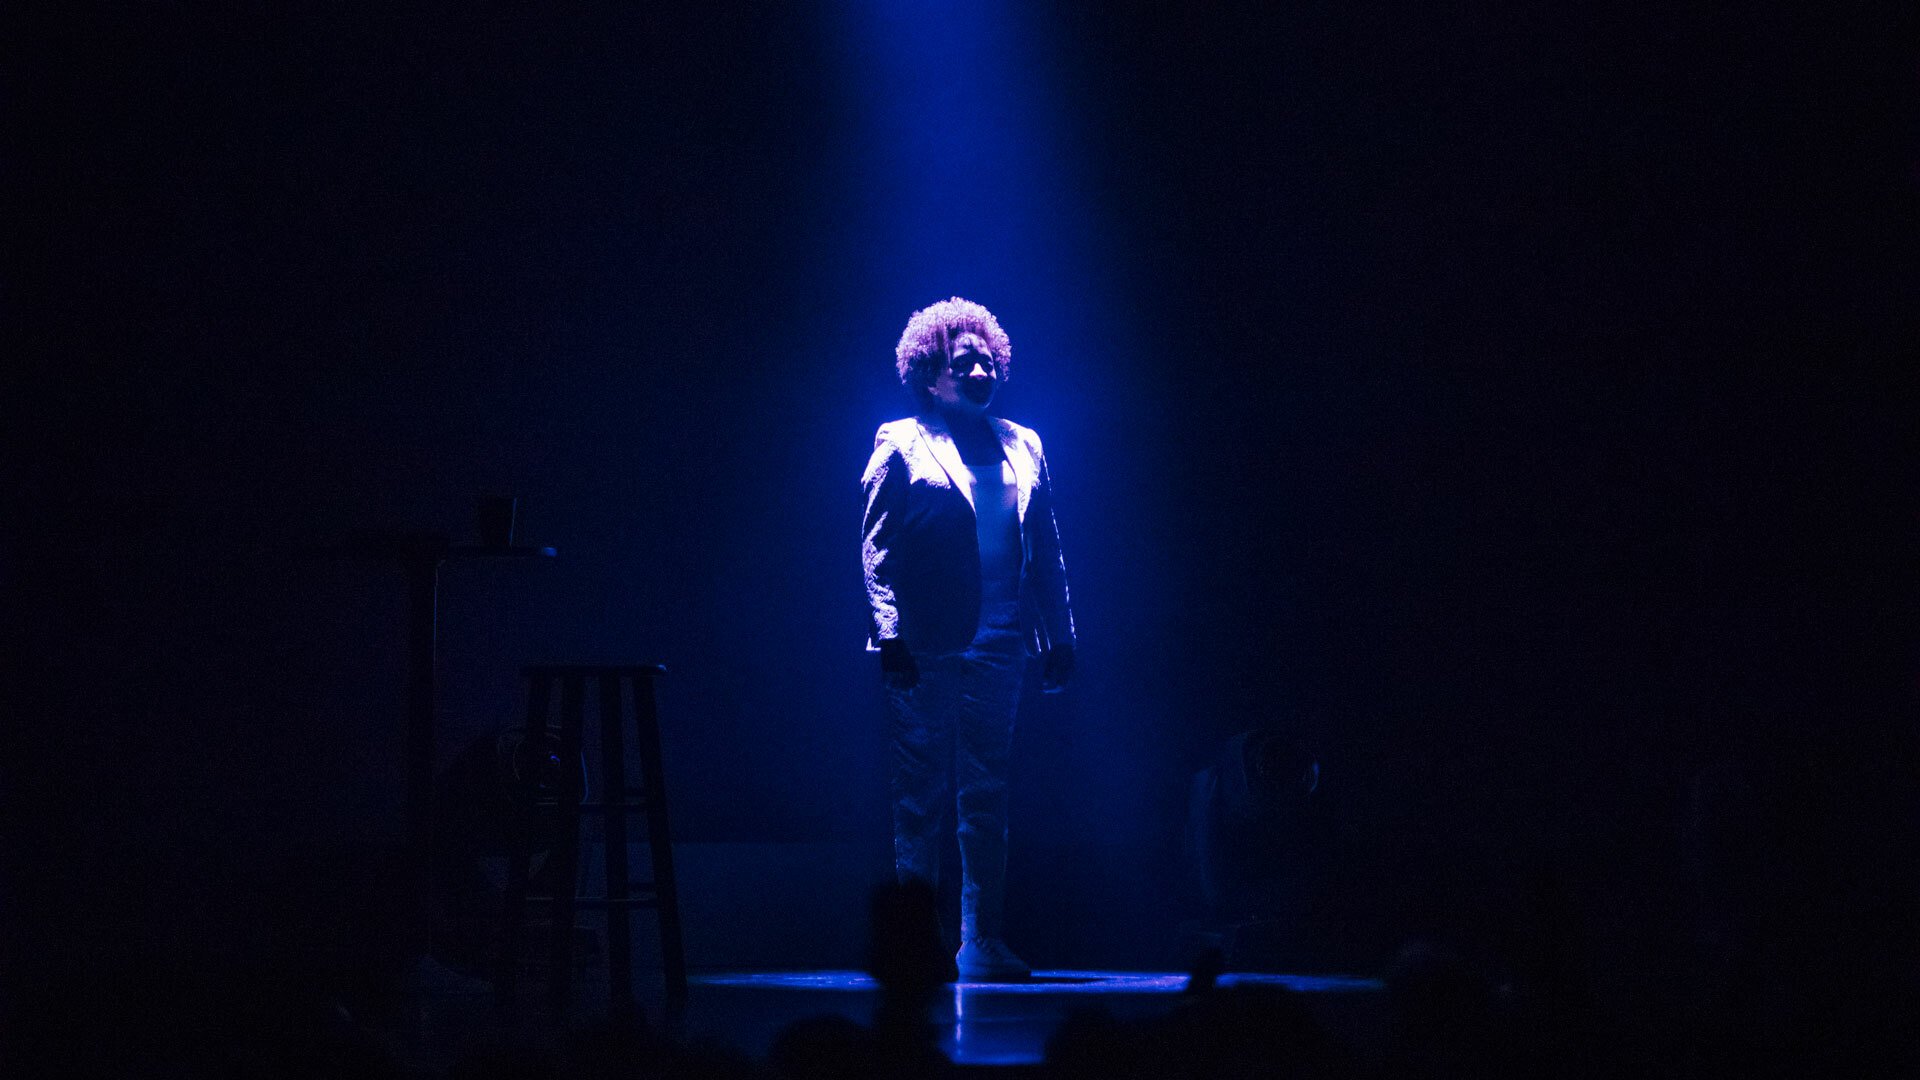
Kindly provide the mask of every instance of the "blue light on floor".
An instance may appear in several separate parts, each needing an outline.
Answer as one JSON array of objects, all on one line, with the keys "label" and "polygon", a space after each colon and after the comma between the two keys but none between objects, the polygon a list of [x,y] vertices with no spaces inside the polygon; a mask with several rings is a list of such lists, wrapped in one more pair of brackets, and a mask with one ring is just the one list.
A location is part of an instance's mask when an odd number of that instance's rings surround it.
[{"label": "blue light on floor", "polygon": [[[1068,969],[1038,971],[1030,981],[999,983],[959,983],[930,1003],[928,1021],[940,1030],[939,1049],[961,1065],[1026,1065],[1041,1062],[1048,1039],[1071,1012],[1091,1004],[1119,1019],[1155,1016],[1180,1006],[1189,977],[1184,973]],[[755,1025],[762,1045],[786,1022],[829,1011],[863,1023],[879,998],[880,986],[865,973],[851,969],[713,973],[694,976],[696,1012],[704,1009],[711,1028],[724,1031],[727,1016]],[[1242,973],[1220,976],[1219,986],[1252,985],[1279,986],[1307,996],[1315,1011],[1345,1029],[1364,1028],[1379,1008],[1381,981],[1347,976]]]},{"label": "blue light on floor", "polygon": [[[1070,970],[1036,971],[1031,981],[986,983],[956,983],[956,991],[981,991],[996,994],[1080,995],[1089,994],[1166,994],[1183,992],[1189,977],[1183,973]],[[741,972],[692,976],[695,984],[728,987],[873,993],[879,990],[878,984],[863,972],[848,970],[815,970],[807,971]],[[1235,973],[1221,976],[1218,985],[1272,985],[1303,993],[1373,992],[1383,988],[1380,980],[1346,976]]]}]

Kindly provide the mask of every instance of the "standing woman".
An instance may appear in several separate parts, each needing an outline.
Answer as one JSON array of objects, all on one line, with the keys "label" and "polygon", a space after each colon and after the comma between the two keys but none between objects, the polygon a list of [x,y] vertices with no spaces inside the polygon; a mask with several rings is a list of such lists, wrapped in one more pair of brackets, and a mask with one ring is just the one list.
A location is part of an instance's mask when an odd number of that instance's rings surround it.
[{"label": "standing woman", "polygon": [[986,412],[1011,363],[1011,341],[984,306],[955,296],[913,314],[896,348],[896,371],[915,399],[916,415],[881,425],[862,479],[865,501],[861,551],[873,636],[885,684],[891,744],[895,871],[900,879],[935,881],[950,801],[955,814],[962,875],[958,977],[970,980],[1026,979],[1031,970],[1003,941],[1008,771],[1014,719],[1028,657],[1041,657],[1043,690],[1062,690],[1074,667],[1074,631],[1047,466],[1039,437],[1031,430]]}]

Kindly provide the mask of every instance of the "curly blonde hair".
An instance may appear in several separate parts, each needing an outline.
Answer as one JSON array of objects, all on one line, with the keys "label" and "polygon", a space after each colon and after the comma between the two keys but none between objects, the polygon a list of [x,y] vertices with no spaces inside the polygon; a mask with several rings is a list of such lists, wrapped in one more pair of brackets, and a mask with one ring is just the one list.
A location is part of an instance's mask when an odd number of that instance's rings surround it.
[{"label": "curly blonde hair", "polygon": [[896,368],[902,383],[920,396],[949,361],[952,338],[967,332],[978,334],[985,342],[995,363],[999,380],[1004,383],[1010,376],[1011,341],[991,312],[982,305],[956,296],[916,311],[910,318],[896,348]]}]

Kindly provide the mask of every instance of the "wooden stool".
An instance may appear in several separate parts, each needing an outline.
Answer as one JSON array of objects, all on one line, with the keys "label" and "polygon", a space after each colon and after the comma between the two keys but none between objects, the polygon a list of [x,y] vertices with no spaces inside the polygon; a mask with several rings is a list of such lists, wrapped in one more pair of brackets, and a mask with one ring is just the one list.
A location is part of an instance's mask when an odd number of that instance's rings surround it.
[{"label": "wooden stool", "polygon": [[[547,791],[529,790],[509,856],[500,991],[509,1000],[517,988],[524,931],[530,902],[548,903],[552,921],[549,990],[556,1002],[565,1002],[571,995],[575,911],[582,908],[606,910],[609,990],[614,1005],[633,1005],[629,911],[649,907],[659,912],[662,962],[669,1002],[683,1001],[687,992],[683,937],[675,882],[653,680],[666,672],[660,665],[537,665],[522,669],[528,683],[528,731],[554,730],[560,742],[558,782]],[[578,766],[583,730],[583,703],[590,680],[598,684],[602,784],[598,800],[584,803],[584,778]],[[585,812],[604,815],[605,896],[579,895],[580,818]],[[555,863],[544,876],[553,883],[551,896],[529,896],[531,848],[536,819],[543,811],[557,815],[559,836],[549,857]],[[627,818],[634,813],[645,814],[652,862],[652,880],[632,881],[628,873]],[[642,780],[638,788],[626,784],[622,684],[629,684]],[[558,712],[553,711],[553,689],[559,688]]]}]

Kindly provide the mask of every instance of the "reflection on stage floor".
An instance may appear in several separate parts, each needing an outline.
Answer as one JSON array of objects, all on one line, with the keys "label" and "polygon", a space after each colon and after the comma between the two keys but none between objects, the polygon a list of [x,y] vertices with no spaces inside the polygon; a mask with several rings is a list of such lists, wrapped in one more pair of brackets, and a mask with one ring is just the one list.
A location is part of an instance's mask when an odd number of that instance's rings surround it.
[{"label": "reflection on stage floor", "polygon": [[[1189,980],[1186,974],[1087,970],[1039,970],[1030,980],[1001,983],[959,983],[936,997],[930,1017],[942,1051],[960,1065],[1025,1065],[1042,1061],[1046,1040],[1069,1014],[1094,1007],[1116,1018],[1149,1016],[1176,1007]],[[696,976],[685,1020],[688,1035],[717,1037],[757,1056],[765,1054],[775,1036],[796,1019],[834,1013],[864,1023],[870,1020],[879,987],[865,973],[845,970],[715,972]],[[1340,976],[1269,974],[1222,974],[1217,985],[1275,985],[1303,995],[1320,1021],[1337,1034],[1357,1037],[1373,1034],[1385,1008],[1379,980]]]}]

